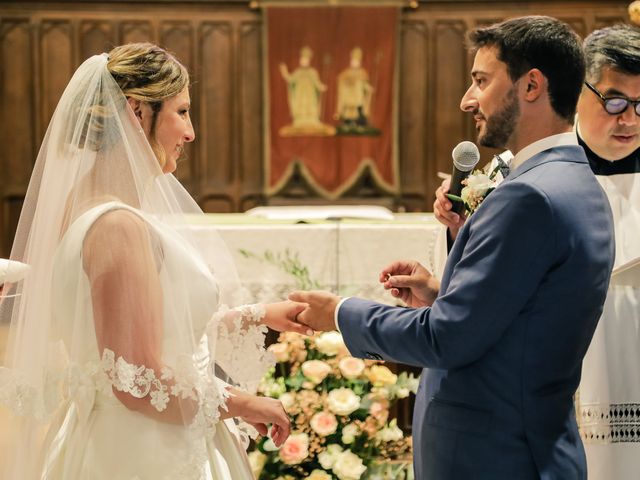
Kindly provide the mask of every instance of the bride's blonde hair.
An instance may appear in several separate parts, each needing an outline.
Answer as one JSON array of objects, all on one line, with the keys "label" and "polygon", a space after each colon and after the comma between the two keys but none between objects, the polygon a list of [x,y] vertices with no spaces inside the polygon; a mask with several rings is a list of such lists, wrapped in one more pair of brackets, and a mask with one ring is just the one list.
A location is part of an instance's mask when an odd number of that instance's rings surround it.
[{"label": "bride's blonde hair", "polygon": [[156,45],[149,43],[131,43],[113,48],[108,54],[107,68],[127,99],[132,98],[149,104],[153,113],[149,141],[162,167],[165,163],[166,155],[163,148],[155,139],[155,131],[157,116],[162,107],[163,101],[181,93],[189,84],[189,75],[187,69],[168,51]]}]

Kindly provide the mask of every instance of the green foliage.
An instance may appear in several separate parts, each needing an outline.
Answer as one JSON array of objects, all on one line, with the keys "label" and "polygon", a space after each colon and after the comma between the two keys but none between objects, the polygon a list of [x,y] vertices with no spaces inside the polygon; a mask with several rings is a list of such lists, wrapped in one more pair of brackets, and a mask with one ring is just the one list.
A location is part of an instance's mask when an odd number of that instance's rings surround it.
[{"label": "green foliage", "polygon": [[266,250],[261,254],[257,254],[244,249],[239,249],[239,253],[246,258],[252,258],[272,265],[279,268],[294,277],[296,284],[296,288],[303,290],[313,290],[320,289],[321,285],[315,280],[311,278],[308,268],[301,263],[298,252],[293,253],[288,248],[281,252],[273,252],[270,250]]}]

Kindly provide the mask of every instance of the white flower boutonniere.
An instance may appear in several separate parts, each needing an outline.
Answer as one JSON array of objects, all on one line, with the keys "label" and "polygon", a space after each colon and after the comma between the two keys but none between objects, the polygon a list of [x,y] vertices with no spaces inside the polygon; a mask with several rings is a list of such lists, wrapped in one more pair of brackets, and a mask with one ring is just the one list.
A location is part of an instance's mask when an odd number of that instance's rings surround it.
[{"label": "white flower boutonniere", "polygon": [[493,161],[488,164],[482,169],[473,171],[462,183],[464,186],[459,197],[450,193],[446,195],[451,201],[463,202],[467,216],[472,215],[484,200],[504,179],[502,172],[505,167],[505,163],[501,160],[496,162],[497,156]]}]

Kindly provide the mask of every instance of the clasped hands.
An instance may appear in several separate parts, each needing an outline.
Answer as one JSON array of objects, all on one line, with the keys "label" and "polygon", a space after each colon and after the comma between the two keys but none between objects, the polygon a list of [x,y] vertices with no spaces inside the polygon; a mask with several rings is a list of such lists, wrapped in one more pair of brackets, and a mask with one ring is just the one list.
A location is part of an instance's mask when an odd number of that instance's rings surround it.
[{"label": "clasped hands", "polygon": [[[439,290],[439,281],[424,267],[416,261],[396,261],[382,270],[379,276],[379,281],[385,289],[390,291],[392,296],[401,300],[408,306],[413,308],[429,306],[435,301]],[[295,313],[293,320],[305,328],[309,328],[315,331],[327,331],[336,330],[335,312],[340,301],[340,297],[329,292],[316,290],[314,291],[294,291],[289,296],[289,300],[299,306],[306,305]]]}]

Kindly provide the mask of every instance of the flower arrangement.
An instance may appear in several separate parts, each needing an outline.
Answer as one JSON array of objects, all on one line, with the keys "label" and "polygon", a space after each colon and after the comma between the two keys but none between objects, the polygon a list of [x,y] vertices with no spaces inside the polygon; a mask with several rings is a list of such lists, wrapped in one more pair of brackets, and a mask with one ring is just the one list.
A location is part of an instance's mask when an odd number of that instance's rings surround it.
[{"label": "flower arrangement", "polygon": [[[254,474],[260,480],[290,480],[302,478],[317,480],[356,480],[368,478],[405,478],[411,449],[410,438],[406,437],[394,419],[389,422],[389,409],[395,401],[416,392],[418,381],[412,374],[403,373],[396,375],[378,361],[362,360],[350,356],[339,332],[327,332],[306,337],[293,333],[282,333],[277,342],[269,347],[279,363],[264,378],[259,388],[261,394],[280,399],[292,419],[292,434],[279,449],[266,437],[259,440],[254,451],[249,454]],[[382,461],[384,469],[395,468],[393,476],[379,473]]]},{"label": "flower arrangement", "polygon": [[463,186],[460,197],[452,194],[447,194],[448,198],[453,201],[463,202],[468,217],[475,212],[482,202],[504,179],[501,171],[502,165],[498,162],[491,162],[482,169],[473,171],[466,179],[462,181]]}]

